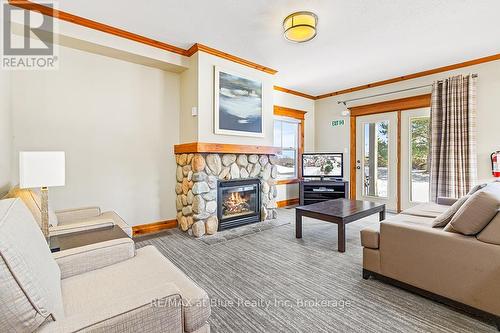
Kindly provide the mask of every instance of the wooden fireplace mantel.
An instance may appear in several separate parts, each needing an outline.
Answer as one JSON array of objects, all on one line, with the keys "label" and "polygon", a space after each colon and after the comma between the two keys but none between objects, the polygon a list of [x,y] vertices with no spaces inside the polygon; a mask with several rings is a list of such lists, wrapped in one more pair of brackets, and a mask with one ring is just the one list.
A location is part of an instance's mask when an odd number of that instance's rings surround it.
[{"label": "wooden fireplace mantel", "polygon": [[268,146],[246,145],[231,144],[213,143],[195,142],[190,143],[186,143],[177,145],[174,145],[174,154],[191,153],[200,153],[243,154],[276,154],[280,151],[279,148]]}]

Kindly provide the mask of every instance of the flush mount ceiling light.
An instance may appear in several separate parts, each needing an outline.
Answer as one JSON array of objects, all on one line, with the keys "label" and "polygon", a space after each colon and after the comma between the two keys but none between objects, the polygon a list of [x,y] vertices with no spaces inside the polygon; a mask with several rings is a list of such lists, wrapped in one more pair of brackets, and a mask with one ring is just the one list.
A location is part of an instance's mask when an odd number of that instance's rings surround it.
[{"label": "flush mount ceiling light", "polygon": [[284,36],[287,40],[294,42],[300,43],[308,41],[312,39],[316,36],[317,31],[317,27],[318,17],[314,13],[307,11],[301,11],[290,14],[286,17],[283,22]]}]

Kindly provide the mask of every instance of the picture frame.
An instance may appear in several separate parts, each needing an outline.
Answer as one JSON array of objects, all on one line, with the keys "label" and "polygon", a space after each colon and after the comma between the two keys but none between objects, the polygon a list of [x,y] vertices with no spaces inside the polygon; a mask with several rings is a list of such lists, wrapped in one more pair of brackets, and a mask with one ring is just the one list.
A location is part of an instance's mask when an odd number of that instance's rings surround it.
[{"label": "picture frame", "polygon": [[264,137],[263,91],[263,85],[261,80],[259,79],[228,70],[215,66],[214,69],[214,134],[254,137]]}]

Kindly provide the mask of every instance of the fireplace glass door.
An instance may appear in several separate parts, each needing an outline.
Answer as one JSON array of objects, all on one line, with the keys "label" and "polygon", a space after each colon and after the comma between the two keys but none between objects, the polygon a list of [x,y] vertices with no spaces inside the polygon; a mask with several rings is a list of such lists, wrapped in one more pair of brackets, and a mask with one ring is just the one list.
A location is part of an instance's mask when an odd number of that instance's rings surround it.
[{"label": "fireplace glass door", "polygon": [[256,213],[257,209],[257,189],[256,185],[248,185],[246,186],[231,187],[229,188],[223,189],[222,210],[222,218],[226,219],[234,217],[238,217],[246,215],[250,215]]},{"label": "fireplace glass door", "polygon": [[260,180],[239,180],[237,181],[224,181],[219,183],[218,208],[218,213],[220,222],[219,226],[223,228],[227,228],[258,221],[260,216],[260,188],[259,190]]}]

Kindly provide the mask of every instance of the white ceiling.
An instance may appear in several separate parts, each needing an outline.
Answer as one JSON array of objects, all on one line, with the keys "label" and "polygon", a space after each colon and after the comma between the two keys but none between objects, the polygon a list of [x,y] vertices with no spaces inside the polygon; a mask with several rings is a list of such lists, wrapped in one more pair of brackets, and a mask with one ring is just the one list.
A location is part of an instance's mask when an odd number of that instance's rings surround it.
[{"label": "white ceiling", "polygon": [[[500,0],[311,0],[307,1],[289,0],[151,0],[144,1],[119,0],[59,0],[59,6],[62,10],[184,48],[189,48],[193,43],[198,42],[278,70],[276,85],[316,95],[490,55],[500,53]],[[314,40],[303,44],[292,44],[282,37],[282,21],[285,16],[297,10],[311,10],[319,16],[318,35]]]}]

